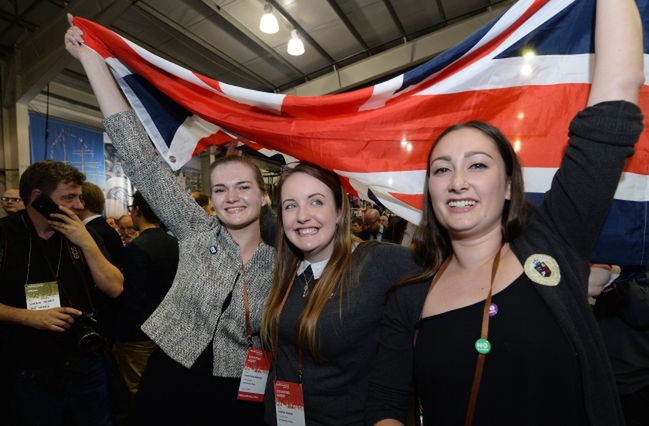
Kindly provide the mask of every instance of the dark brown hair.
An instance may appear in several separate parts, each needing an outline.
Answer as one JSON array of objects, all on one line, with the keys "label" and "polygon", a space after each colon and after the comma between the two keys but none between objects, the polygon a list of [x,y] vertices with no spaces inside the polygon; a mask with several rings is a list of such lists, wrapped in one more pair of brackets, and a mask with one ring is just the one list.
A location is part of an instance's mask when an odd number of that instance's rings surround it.
[{"label": "dark brown hair", "polygon": [[[308,349],[314,357],[319,358],[318,340],[316,334],[318,320],[331,295],[338,291],[340,307],[342,307],[343,294],[349,279],[352,254],[352,238],[350,228],[350,209],[348,199],[337,175],[318,166],[302,162],[282,175],[279,184],[280,199],[283,185],[289,177],[299,173],[308,175],[324,183],[333,193],[336,207],[341,215],[341,220],[335,230],[333,254],[308,300],[298,320],[297,328],[297,342],[304,349]],[[277,261],[271,290],[262,319],[261,332],[262,341],[268,349],[275,350],[273,341],[278,331],[281,304],[296,276],[298,265],[303,259],[303,253],[289,241],[283,232],[281,238],[278,238]],[[281,212],[278,216],[280,229],[284,227]]]},{"label": "dark brown hair", "polygon": [[49,160],[45,160],[30,165],[21,176],[19,184],[20,195],[26,205],[30,204],[30,197],[33,190],[38,189],[47,195],[51,195],[52,193],[60,183],[74,183],[80,185],[84,183],[86,178],[84,174],[74,167],[63,163]]},{"label": "dark brown hair", "polygon": [[153,210],[149,205],[143,195],[137,190],[133,195],[132,206],[138,208],[140,212],[147,222],[158,225],[160,225],[160,220]]},{"label": "dark brown hair", "polygon": [[104,210],[105,206],[105,197],[103,192],[100,187],[90,182],[84,182],[82,186],[82,192],[84,208],[89,211],[96,214],[102,214]]},{"label": "dark brown hair", "polygon": [[451,253],[451,242],[447,231],[438,221],[434,214],[428,188],[428,183],[430,176],[430,161],[434,148],[439,141],[450,133],[463,129],[474,129],[485,135],[493,142],[504,162],[506,175],[510,182],[510,200],[505,200],[501,221],[503,242],[510,242],[521,232],[522,228],[527,222],[531,207],[525,196],[522,170],[517,156],[509,141],[498,129],[489,123],[478,121],[457,124],[444,130],[432,145],[427,158],[427,168],[424,186],[422,219],[413,237],[416,256],[425,269],[421,273],[405,278],[400,284],[406,284],[430,280],[446,257]]}]

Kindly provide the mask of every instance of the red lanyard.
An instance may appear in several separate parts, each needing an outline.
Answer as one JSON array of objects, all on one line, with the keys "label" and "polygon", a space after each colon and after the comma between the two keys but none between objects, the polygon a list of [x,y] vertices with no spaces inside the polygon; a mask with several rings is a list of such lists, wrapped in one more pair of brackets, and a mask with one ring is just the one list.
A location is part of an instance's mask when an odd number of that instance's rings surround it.
[{"label": "red lanyard", "polygon": [[[499,265],[502,248],[502,245],[494,258],[492,265],[490,286],[488,294],[484,304],[481,328],[481,337],[476,341],[475,346],[478,354],[470,398],[465,420],[465,426],[472,425],[476,407],[480,384],[481,383],[486,355],[490,351],[491,346],[488,340],[489,320],[489,314],[492,297],[494,281]],[[434,286],[439,280],[451,261],[452,254],[442,264],[435,275],[428,290],[426,298],[427,298]],[[417,337],[415,333],[415,342]]]},{"label": "red lanyard", "polygon": [[240,273],[241,273],[244,297],[245,321],[247,342],[249,348],[253,348],[252,339],[252,330],[250,318],[250,307],[249,300],[248,287],[246,278],[244,265],[242,263]]}]

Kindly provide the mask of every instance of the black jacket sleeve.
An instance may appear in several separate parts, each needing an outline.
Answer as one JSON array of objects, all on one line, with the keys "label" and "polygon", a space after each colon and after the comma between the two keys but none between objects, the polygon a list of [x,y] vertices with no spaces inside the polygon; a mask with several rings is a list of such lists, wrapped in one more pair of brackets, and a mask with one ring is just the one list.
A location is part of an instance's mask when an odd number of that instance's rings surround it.
[{"label": "black jacket sleeve", "polygon": [[397,419],[405,424],[408,403],[412,394],[412,377],[415,330],[427,292],[427,283],[404,286],[390,292],[384,312],[380,332],[378,352],[369,385],[366,412],[366,424],[373,424],[383,419]]}]

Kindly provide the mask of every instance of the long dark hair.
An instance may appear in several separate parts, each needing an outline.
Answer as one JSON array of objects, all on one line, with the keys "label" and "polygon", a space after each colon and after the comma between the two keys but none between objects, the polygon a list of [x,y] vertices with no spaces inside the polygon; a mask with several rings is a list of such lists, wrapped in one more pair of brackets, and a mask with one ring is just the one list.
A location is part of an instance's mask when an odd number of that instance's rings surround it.
[{"label": "long dark hair", "polygon": [[417,258],[424,268],[422,272],[404,279],[400,284],[406,284],[430,280],[446,257],[451,254],[451,242],[447,231],[438,221],[434,214],[427,183],[430,177],[430,164],[431,156],[435,146],[442,138],[451,133],[463,129],[474,129],[485,135],[493,142],[504,162],[506,175],[510,182],[510,200],[505,201],[501,221],[502,225],[501,229],[503,242],[511,242],[521,231],[523,227],[527,222],[532,205],[525,198],[522,170],[517,156],[509,141],[497,128],[488,123],[480,121],[472,121],[454,125],[444,130],[432,145],[427,158],[427,171],[424,185],[422,219],[413,237],[413,241]]},{"label": "long dark hair", "polygon": [[[311,176],[325,184],[333,193],[336,207],[341,213],[341,220],[335,231],[333,253],[299,318],[297,326],[297,344],[304,349],[308,349],[315,358],[319,358],[318,340],[316,334],[318,320],[325,306],[334,292],[338,292],[341,307],[343,292],[350,280],[348,276],[351,264],[353,242],[350,227],[350,209],[348,199],[337,175],[315,165],[302,162],[282,175],[279,184],[280,198],[283,185],[289,177],[297,173],[301,173]],[[261,327],[261,338],[265,346],[273,351],[274,337],[278,332],[281,303],[295,277],[299,262],[303,260],[303,253],[288,240],[284,232],[278,240],[277,259],[272,288],[263,315]],[[281,212],[278,216],[280,228],[283,228],[283,220]]]}]

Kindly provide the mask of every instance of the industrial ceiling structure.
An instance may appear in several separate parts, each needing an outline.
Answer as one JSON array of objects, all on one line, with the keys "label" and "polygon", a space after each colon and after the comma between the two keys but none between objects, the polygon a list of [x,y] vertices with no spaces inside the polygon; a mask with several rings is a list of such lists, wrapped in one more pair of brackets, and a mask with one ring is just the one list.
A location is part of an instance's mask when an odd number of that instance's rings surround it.
[{"label": "industrial ceiling structure", "polygon": [[[9,182],[17,178],[17,172],[29,164],[27,111],[33,111],[101,128],[101,119],[98,108],[82,69],[63,48],[63,35],[68,25],[65,17],[68,12],[100,23],[157,55],[197,72],[227,83],[252,89],[309,96],[348,91],[388,78],[429,59],[459,42],[489,21],[503,13],[514,1],[508,0],[0,0],[0,69],[2,96],[2,142],[0,152],[0,168]],[[276,34],[266,34],[260,30],[260,18],[269,10],[279,22]],[[287,45],[292,34],[300,38],[304,46],[304,54],[295,57],[287,52]]]}]

